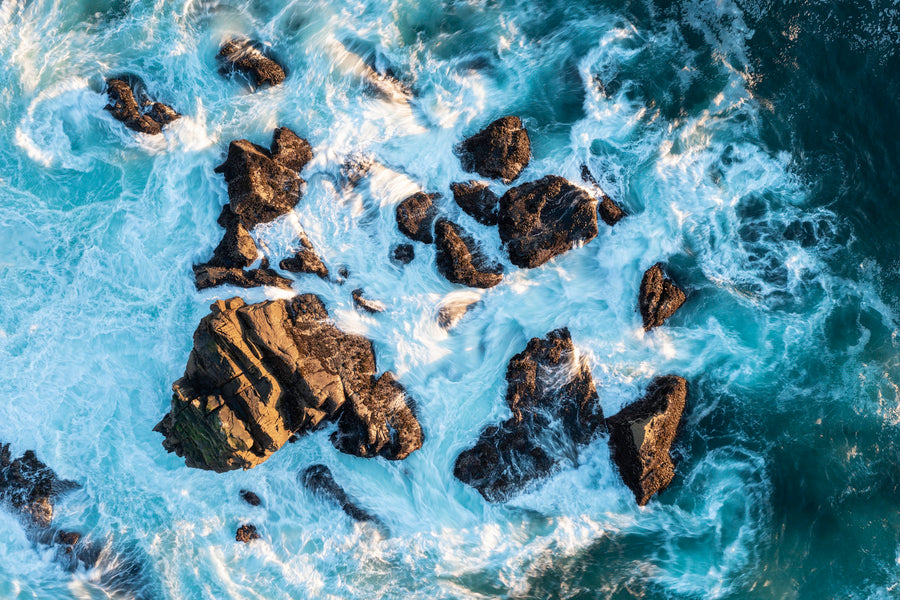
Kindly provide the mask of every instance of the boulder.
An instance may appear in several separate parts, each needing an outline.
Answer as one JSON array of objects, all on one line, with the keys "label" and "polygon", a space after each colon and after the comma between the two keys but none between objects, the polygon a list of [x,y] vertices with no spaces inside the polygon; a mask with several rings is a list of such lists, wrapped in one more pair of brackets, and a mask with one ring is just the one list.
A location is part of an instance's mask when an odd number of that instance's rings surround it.
[{"label": "boulder", "polygon": [[232,39],[225,42],[220,48],[218,56],[226,65],[226,70],[237,70],[249,77],[255,86],[270,85],[277,85],[282,83],[286,77],[286,73],[283,67],[263,52],[258,44],[246,39]]},{"label": "boulder", "polygon": [[499,198],[485,183],[472,180],[464,183],[451,183],[451,188],[455,202],[459,205],[461,209],[481,224],[492,226],[497,224],[497,217]]},{"label": "boulder", "polygon": [[282,260],[279,265],[282,270],[294,273],[303,273],[314,274],[323,279],[327,279],[329,275],[329,271],[315,251],[311,243],[305,234],[301,234],[299,238],[301,249],[296,251],[293,257]]},{"label": "boulder", "polygon": [[338,422],[338,428],[331,438],[333,445],[341,452],[361,457],[381,456],[389,460],[401,460],[422,446],[424,439],[423,433],[414,411],[414,404],[403,386],[398,383],[390,372],[386,372],[376,382],[372,393],[349,396]]},{"label": "boulder", "polygon": [[313,159],[313,152],[310,143],[286,127],[280,127],[275,129],[271,146],[271,153],[273,160],[285,167],[298,173]]},{"label": "boulder", "polygon": [[262,267],[250,270],[237,268],[221,267],[208,264],[192,266],[195,277],[195,286],[197,290],[201,290],[224,285],[233,285],[244,288],[270,286],[288,290],[292,289],[292,281],[281,276],[272,269]]},{"label": "boulder", "polygon": [[598,212],[601,218],[607,225],[612,226],[626,216],[624,209],[601,190],[597,181],[586,165],[581,165],[581,176],[583,181],[596,187],[601,194],[601,199],[598,206]]},{"label": "boulder", "polygon": [[439,219],[435,225],[436,247],[436,258],[438,271],[450,282],[477,288],[490,288],[502,282],[503,270],[500,265],[490,263],[480,250],[474,239],[464,231],[461,227],[446,219]]},{"label": "boulder", "polygon": [[304,294],[289,300],[277,300],[248,305],[239,298],[216,301],[194,334],[194,348],[189,357],[184,376],[173,384],[172,409],[154,429],[164,435],[163,448],[185,458],[187,466],[220,472],[259,465],[294,435],[306,433],[327,419],[336,419],[349,400],[355,405],[348,412],[358,413],[371,404],[385,409],[377,415],[390,422],[405,426],[405,414],[393,416],[394,404],[385,405],[383,387],[375,383],[375,358],[371,342],[363,337],[342,332],[332,324],[322,301],[316,295]]},{"label": "boulder", "polygon": [[260,538],[256,527],[251,524],[245,524],[240,526],[236,532],[235,539],[238,542],[249,544],[250,542]]},{"label": "boulder", "polygon": [[351,296],[355,305],[362,310],[371,314],[374,314],[382,312],[387,308],[384,303],[377,301],[369,300],[364,297],[364,290],[360,288],[352,291]]},{"label": "boulder", "polygon": [[242,500],[251,506],[257,507],[261,505],[261,500],[258,495],[251,491],[247,490],[240,490],[239,494]]},{"label": "boulder", "polygon": [[118,120],[122,122],[129,128],[142,133],[151,134],[159,134],[164,126],[177,119],[180,115],[169,106],[142,98],[139,104],[131,84],[121,79],[108,79],[106,83],[109,103],[105,108]]},{"label": "boulder", "polygon": [[344,490],[335,480],[329,468],[324,465],[312,465],[301,473],[300,479],[304,486],[313,493],[339,507],[352,519],[359,522],[371,522],[380,523],[378,518],[361,508],[348,496]]},{"label": "boulder", "polygon": [[509,189],[501,198],[498,219],[500,238],[506,245],[512,263],[520,267],[534,268],[569,250],[577,243],[586,243],[595,238],[598,232],[596,201],[587,191],[570,183],[566,179],[553,175]]},{"label": "boulder", "polygon": [[686,299],[685,293],[664,273],[663,263],[657,263],[645,272],[642,278],[639,294],[639,307],[642,317],[644,330],[648,331],[653,328],[661,325],[682,306]]},{"label": "boulder", "polygon": [[628,406],[607,420],[610,436],[609,442],[613,458],[626,485],[632,490],[639,505],[644,506],[652,496],[665,489],[674,478],[674,466],[670,453],[671,446],[676,436],[685,406],[687,391],[687,383],[683,378],[672,375],[655,378],[643,398]]},{"label": "boulder", "polygon": [[506,402],[512,412],[512,417],[498,426],[492,426],[483,430],[475,446],[458,455],[453,474],[463,482],[476,488],[486,500],[494,502],[504,501],[514,492],[534,480],[548,475],[563,458],[552,446],[585,444],[604,426],[603,415],[587,360],[577,356],[568,330],[564,328],[550,332],[544,339],[533,338],[522,353],[516,355],[510,360],[506,375],[507,383]]},{"label": "boulder", "polygon": [[410,263],[415,257],[415,252],[412,244],[404,243],[403,244],[399,244],[393,247],[390,258],[393,263],[397,265],[405,265]]},{"label": "boulder", "polygon": [[52,469],[37,459],[34,451],[28,450],[20,457],[13,460],[8,444],[0,444],[0,499],[21,515],[31,524],[41,528],[49,527],[53,517],[53,500],[60,494],[79,487],[77,483],[59,478]]},{"label": "boulder", "polygon": [[491,123],[485,129],[466,139],[457,148],[457,153],[465,170],[471,172],[475,172],[485,177],[500,179],[507,184],[515,179],[528,164],[530,160],[530,139],[518,116],[506,116]]},{"label": "boulder", "polygon": [[407,198],[397,205],[395,213],[398,227],[402,233],[411,239],[428,244],[433,243],[432,225],[438,211],[433,202],[441,194],[426,194],[421,191]]}]

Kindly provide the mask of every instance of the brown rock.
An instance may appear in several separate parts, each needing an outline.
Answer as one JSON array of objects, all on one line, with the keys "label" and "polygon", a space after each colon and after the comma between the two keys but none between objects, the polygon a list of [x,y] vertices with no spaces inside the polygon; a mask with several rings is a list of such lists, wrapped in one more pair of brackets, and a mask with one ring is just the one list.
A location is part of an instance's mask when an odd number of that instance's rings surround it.
[{"label": "brown rock", "polygon": [[687,382],[681,377],[671,375],[655,378],[642,399],[626,407],[607,420],[613,460],[617,465],[624,481],[634,494],[638,505],[644,506],[653,495],[665,489],[674,477],[674,465],[671,458],[670,449],[677,433],[686,402]]},{"label": "brown rock", "polygon": [[461,209],[480,223],[490,226],[496,225],[499,199],[486,183],[472,180],[464,183],[452,183],[450,187],[453,193],[454,199]]},{"label": "brown rock", "polygon": [[57,496],[79,486],[75,482],[59,479],[52,469],[37,459],[33,451],[27,450],[22,457],[13,460],[7,444],[0,444],[0,499],[22,515],[32,524],[42,528],[50,527],[53,516],[52,500]]},{"label": "brown rock", "polygon": [[237,268],[220,267],[209,264],[193,265],[195,277],[195,287],[199,290],[225,285],[233,285],[244,288],[249,288],[267,286],[277,287],[283,289],[292,289],[292,281],[281,276],[272,269],[262,268],[249,270]]},{"label": "brown rock", "polygon": [[236,530],[235,541],[248,544],[252,541],[260,538],[256,527],[251,524],[244,524]]},{"label": "brown rock", "polygon": [[258,495],[251,491],[247,490],[240,490],[239,494],[242,500],[251,506],[257,507],[261,505],[261,500]]},{"label": "brown rock", "polygon": [[439,198],[441,194],[427,194],[419,192],[402,201],[396,208],[396,218],[400,231],[409,238],[428,244],[433,243],[432,224],[437,214],[437,210],[433,203],[434,199]]},{"label": "brown rock", "polygon": [[436,257],[438,271],[450,282],[477,288],[489,288],[501,283],[503,270],[500,265],[490,263],[480,251],[475,241],[459,226],[445,219],[439,219],[435,227],[437,253]]},{"label": "brown rock", "polygon": [[167,105],[146,101],[146,106],[138,101],[130,84],[122,79],[108,79],[107,84],[107,92],[109,99],[109,103],[105,108],[118,120],[122,122],[129,128],[142,133],[151,134],[159,134],[164,126],[177,119],[180,115]]},{"label": "brown rock", "polygon": [[296,252],[292,258],[282,260],[279,265],[281,269],[289,272],[314,274],[323,279],[328,279],[329,271],[315,251],[311,243],[306,235],[301,235],[299,239],[302,248]]},{"label": "brown rock", "polygon": [[251,78],[255,86],[260,86],[264,84],[273,85],[281,84],[286,77],[284,68],[264,53],[256,43],[245,39],[234,39],[226,41],[221,47],[218,56],[230,69],[239,71]]},{"label": "brown rock", "polygon": [[218,224],[226,229],[222,240],[214,251],[213,257],[207,264],[211,266],[216,266],[234,268],[241,268],[250,266],[258,257],[258,250],[247,229],[241,224],[240,220],[231,209],[230,205],[225,205],[222,210],[217,220]]},{"label": "brown rock", "polygon": [[600,190],[600,186],[587,166],[583,164],[581,167],[581,176],[583,181],[592,185],[601,193],[601,200],[598,206],[598,211],[601,218],[606,224],[612,226],[626,216],[624,209],[607,195]]},{"label": "brown rock", "polygon": [[515,179],[528,164],[530,160],[530,141],[520,119],[514,116],[506,116],[491,123],[483,130],[462,142],[456,150],[466,171],[476,172],[483,176],[503,180],[506,184]]},{"label": "brown rock", "polygon": [[447,300],[438,308],[437,317],[438,325],[443,329],[448,330],[456,326],[459,322],[480,300],[480,295],[474,292],[467,292],[463,293],[454,293],[448,296]]},{"label": "brown rock", "polygon": [[644,273],[640,287],[639,298],[639,308],[642,316],[644,330],[648,331],[653,328],[661,325],[682,306],[686,299],[684,292],[676,286],[674,282],[666,276],[662,263],[657,263]]},{"label": "brown rock", "polygon": [[281,165],[298,173],[302,170],[313,157],[312,147],[306,139],[300,137],[291,130],[285,127],[280,127],[275,130],[271,147],[272,158]]}]

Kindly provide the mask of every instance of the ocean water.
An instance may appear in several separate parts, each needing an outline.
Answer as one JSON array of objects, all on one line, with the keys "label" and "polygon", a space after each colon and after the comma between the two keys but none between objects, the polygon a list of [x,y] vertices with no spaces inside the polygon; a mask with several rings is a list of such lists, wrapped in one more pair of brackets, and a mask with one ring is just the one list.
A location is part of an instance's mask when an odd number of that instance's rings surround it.
[{"label": "ocean water", "polygon": [[[686,0],[671,2],[333,0],[329,2],[1,0],[0,15],[0,437],[18,453],[30,448],[60,475],[83,485],[57,502],[55,522],[84,533],[104,551],[96,569],[69,571],[6,510],[0,510],[0,598],[295,599],[900,598],[900,338],[900,203],[900,5],[895,2]],[[190,265],[207,260],[222,235],[214,220],[227,199],[224,180],[213,172],[233,138],[268,144],[273,128],[284,124],[312,142],[316,159],[303,171],[308,190],[294,212],[252,233],[273,264],[290,254],[302,229],[332,272],[344,265],[351,273],[345,285],[297,275],[294,290],[320,294],[339,326],[373,339],[380,370],[393,370],[416,399],[427,442],[404,462],[342,456],[329,444],[327,428],[289,445],[252,471],[218,474],[186,468],[151,430],[171,404],[170,384],[182,374],[197,323],[215,299],[239,295],[249,301],[286,296],[284,290],[220,288],[196,292]],[[691,385],[675,480],[665,492],[640,509],[615,471],[604,436],[569,456],[557,473],[503,504],[491,505],[451,475],[455,458],[485,426],[505,419],[505,364],[530,338],[564,325],[591,366],[606,415],[637,399],[655,374],[680,373]],[[630,216],[594,240],[534,270],[517,270],[504,258],[496,229],[480,226],[454,205],[448,184],[468,178],[453,153],[455,143],[506,113],[522,116],[532,138],[533,159],[520,182],[556,173],[577,182],[584,163]],[[449,283],[436,272],[434,248],[417,245],[414,263],[400,269],[388,261],[389,248],[402,240],[393,218],[395,204],[418,189],[445,194],[438,203],[508,268],[502,285],[476,292]],[[138,136],[104,112],[103,78],[122,73],[140,75],[153,95],[185,115],[157,137]],[[235,32],[266,43],[290,71],[283,86],[259,90],[217,74],[218,44]],[[643,334],[635,299],[642,272],[661,259],[688,294],[687,304],[663,327]],[[313,462],[327,464],[346,491],[386,525],[359,524],[301,487],[296,475]],[[437,326],[435,315],[442,303],[474,292],[481,301],[450,333]],[[362,57],[379,69],[391,69],[412,91],[412,97],[367,85]],[[375,164],[355,188],[344,184],[340,165],[360,154]],[[349,292],[358,287],[390,308],[379,316],[358,313]],[[234,530],[244,522],[256,523],[263,539],[250,545],[234,543]],[[264,499],[259,509],[241,502],[239,489],[252,489]],[[124,586],[111,586],[109,578],[130,565]]]}]

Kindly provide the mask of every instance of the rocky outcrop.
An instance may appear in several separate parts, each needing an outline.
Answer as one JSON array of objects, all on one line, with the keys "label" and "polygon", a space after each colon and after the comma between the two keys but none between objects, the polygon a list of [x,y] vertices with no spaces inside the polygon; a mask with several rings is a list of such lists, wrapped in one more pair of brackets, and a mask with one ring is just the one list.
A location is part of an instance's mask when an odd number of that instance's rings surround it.
[{"label": "rocky outcrop", "polygon": [[592,184],[601,193],[601,198],[598,207],[598,212],[601,218],[607,225],[612,226],[626,216],[624,209],[601,190],[597,181],[586,165],[581,165],[581,174],[582,180],[586,183]]},{"label": "rocky outcrop", "polygon": [[240,526],[236,532],[235,539],[238,542],[248,544],[252,541],[260,539],[257,529],[253,524],[245,524]]},{"label": "rocky outcrop", "polygon": [[255,269],[245,269],[214,266],[210,264],[192,266],[195,277],[195,287],[199,290],[225,285],[232,285],[244,288],[249,288],[269,286],[290,290],[292,281],[281,276],[272,269],[263,267]]},{"label": "rocky outcrop", "polygon": [[393,263],[397,265],[405,265],[410,263],[415,257],[415,252],[412,244],[405,243],[394,246],[391,252],[390,258]]},{"label": "rocky outcrop", "polygon": [[462,452],[455,463],[454,474],[458,479],[476,488],[487,501],[499,502],[534,479],[540,478],[552,471],[562,458],[548,449],[560,445],[560,440],[567,440],[571,444],[584,444],[603,427],[603,414],[586,358],[577,357],[568,329],[560,329],[550,332],[544,339],[533,338],[522,353],[515,355],[510,361],[506,373],[507,385],[506,401],[513,416],[498,426],[485,428],[474,448]]},{"label": "rocky outcrop", "polygon": [[433,243],[432,224],[438,213],[433,201],[441,196],[437,194],[426,194],[421,191],[407,198],[397,205],[395,213],[398,227],[402,233],[411,239],[428,244]]},{"label": "rocky outcrop", "polygon": [[380,523],[378,518],[361,508],[348,496],[344,490],[335,480],[329,468],[324,465],[312,465],[301,473],[300,480],[307,489],[318,496],[336,505],[355,521]]},{"label": "rocky outcrop", "polygon": [[435,226],[436,246],[436,258],[438,271],[450,282],[477,288],[490,288],[502,282],[503,270],[500,265],[490,263],[486,257],[482,254],[474,239],[459,226],[446,219],[439,219]]},{"label": "rocky outcrop", "polygon": [[312,148],[309,142],[288,128],[280,127],[275,129],[271,146],[271,155],[273,160],[281,165],[298,173],[312,160],[313,156]]},{"label": "rocky outcrop", "polygon": [[598,234],[596,200],[582,188],[575,186],[563,178],[553,175],[509,189],[501,198],[498,220],[500,239],[505,243],[512,263],[520,267],[531,268],[536,267],[569,250],[577,243],[587,243]]},{"label": "rocky outcrop", "polygon": [[43,528],[49,527],[53,517],[53,500],[60,494],[79,487],[77,483],[58,478],[54,471],[41,462],[31,450],[26,451],[21,457],[13,459],[8,444],[0,444],[0,499],[25,518],[31,524]]},{"label": "rocky outcrop", "polygon": [[[131,84],[123,79],[108,79],[106,83],[109,103],[105,108],[118,120],[122,122],[129,128],[142,133],[151,134],[160,134],[163,127],[180,117],[172,108],[164,104],[152,101],[145,97],[136,98]],[[140,96],[145,96],[141,92]]]},{"label": "rocky outcrop", "polygon": [[606,421],[611,435],[609,441],[613,458],[626,485],[632,490],[639,505],[644,506],[651,497],[665,489],[674,478],[674,465],[671,457],[670,450],[679,428],[687,397],[687,383],[683,378],[672,375],[655,378],[643,398],[628,406]]},{"label": "rocky outcrop", "polygon": [[251,79],[252,83],[256,86],[281,84],[286,79],[286,73],[284,68],[274,60],[263,52],[258,44],[246,39],[232,39],[225,42],[220,48],[218,57],[226,66],[226,71],[239,71]]},{"label": "rocky outcrop", "polygon": [[261,500],[258,495],[253,492],[249,490],[240,490],[239,494],[242,500],[251,506],[257,507],[261,505]]},{"label": "rocky outcrop", "polygon": [[657,263],[645,272],[642,278],[639,294],[639,307],[643,322],[643,326],[645,331],[661,325],[681,307],[686,299],[684,292],[665,274],[662,263]]},{"label": "rocky outcrop", "polygon": [[472,180],[464,183],[451,183],[451,188],[455,202],[459,205],[461,209],[482,224],[490,226],[496,225],[499,200],[498,196],[485,183]]},{"label": "rocky outcrop", "polygon": [[338,428],[331,438],[333,445],[342,452],[365,458],[381,456],[389,460],[401,460],[422,446],[424,439],[423,432],[414,411],[414,403],[403,386],[398,383],[390,372],[386,372],[377,380],[371,393],[349,396],[338,423]]},{"label": "rocky outcrop", "polygon": [[294,273],[303,273],[314,274],[323,279],[327,279],[329,275],[329,271],[315,251],[311,243],[306,235],[301,234],[299,237],[301,248],[295,252],[293,257],[282,260],[279,265],[282,270]]},{"label": "rocky outcrop", "polygon": [[250,266],[258,257],[258,250],[253,239],[238,217],[232,210],[230,205],[225,205],[216,222],[226,230],[222,240],[214,251],[213,257],[207,264],[211,266],[216,266],[232,268],[242,268]]},{"label": "rocky outcrop", "polygon": [[364,290],[360,288],[352,291],[351,296],[355,305],[362,310],[371,314],[376,314],[384,311],[387,307],[382,302],[366,299],[364,296]]},{"label": "rocky outcrop", "polygon": [[515,179],[528,164],[530,160],[530,139],[518,116],[506,116],[491,123],[483,130],[465,140],[458,146],[457,151],[464,169],[470,172],[475,172],[485,177],[499,179],[507,183]]},{"label": "rocky outcrop", "polygon": [[[384,383],[375,381],[375,358],[371,342],[360,336],[343,333],[331,323],[324,305],[318,297],[307,293],[289,300],[277,300],[248,305],[239,298],[217,301],[194,333],[194,345],[183,377],[173,384],[172,409],[154,429],[164,435],[163,447],[185,458],[187,466],[221,472],[241,468],[251,468],[264,461],[293,435],[309,432],[325,420],[348,414],[347,426],[362,422],[379,441],[378,428],[393,427],[387,438],[405,440],[403,430],[418,428],[418,423],[408,423],[408,413],[385,401]],[[387,445],[374,452],[401,458],[414,448],[406,442],[396,447]],[[380,424],[364,420],[367,415],[384,419]]]}]

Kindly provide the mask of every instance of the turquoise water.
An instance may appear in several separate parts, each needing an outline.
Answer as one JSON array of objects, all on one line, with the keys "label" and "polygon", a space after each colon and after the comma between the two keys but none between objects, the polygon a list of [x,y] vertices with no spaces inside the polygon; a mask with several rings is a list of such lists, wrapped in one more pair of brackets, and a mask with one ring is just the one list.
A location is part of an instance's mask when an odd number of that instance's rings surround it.
[{"label": "turquoise water", "polygon": [[[0,510],[0,598],[448,598],[887,598],[900,596],[898,284],[900,157],[900,7],[891,2],[512,2],[133,2],[2,0],[0,10],[0,394],[4,399],[0,435],[18,453],[30,448],[59,474],[84,485],[57,503],[56,524],[84,532],[108,550],[96,570],[67,572],[46,547],[31,542],[14,514]],[[373,339],[380,369],[392,369],[417,400],[427,443],[402,463],[337,454],[323,430],[287,447],[255,470],[220,475],[193,470],[165,451],[152,428],[169,408],[171,383],[183,373],[193,330],[214,299],[239,295],[252,302],[285,292],[223,288],[195,292],[190,266],[207,259],[222,235],[215,219],[227,198],[223,179],[212,172],[232,138],[267,144],[274,126],[287,125],[311,141],[317,156],[303,173],[309,188],[294,213],[252,232],[275,265],[303,229],[331,270],[345,264],[351,275],[344,287],[299,275],[294,290],[320,294],[340,327]],[[563,325],[588,359],[607,415],[638,397],[652,376],[672,372],[688,378],[690,393],[675,482],[645,508],[638,508],[611,464],[605,438],[598,438],[547,481],[502,505],[489,505],[452,476],[452,463],[486,425],[507,417],[503,396],[506,362],[532,338]],[[459,140],[505,113],[521,115],[531,135],[534,157],[522,180],[556,173],[577,182],[583,162],[631,215],[586,245],[532,271],[517,270],[502,258],[498,235],[460,212],[450,198],[449,183],[467,178],[451,150]],[[395,204],[416,190],[445,192],[441,205],[507,266],[508,276],[449,334],[434,322],[437,306],[463,292],[437,274],[433,248],[417,247],[417,259],[403,270],[388,262],[389,247],[401,240],[393,218]],[[159,137],[138,136],[103,112],[102,78],[124,72],[139,74],[153,95],[185,115]],[[232,32],[266,42],[290,70],[283,86],[254,92],[217,74],[216,48]],[[664,327],[644,335],[635,304],[642,271],[661,259],[689,293],[688,302]],[[343,513],[302,489],[295,476],[313,462],[327,464],[350,495],[384,522],[389,532],[351,522]],[[397,73],[416,93],[410,103],[371,94],[350,49]],[[375,157],[373,172],[354,190],[338,185],[341,162],[359,152]],[[127,591],[110,592],[103,576],[127,561],[143,566]],[[349,292],[360,286],[391,309],[375,317],[355,311]],[[257,524],[263,540],[247,546],[234,543],[234,530],[245,521]],[[263,497],[263,508],[250,508],[237,495],[245,487]]]}]

